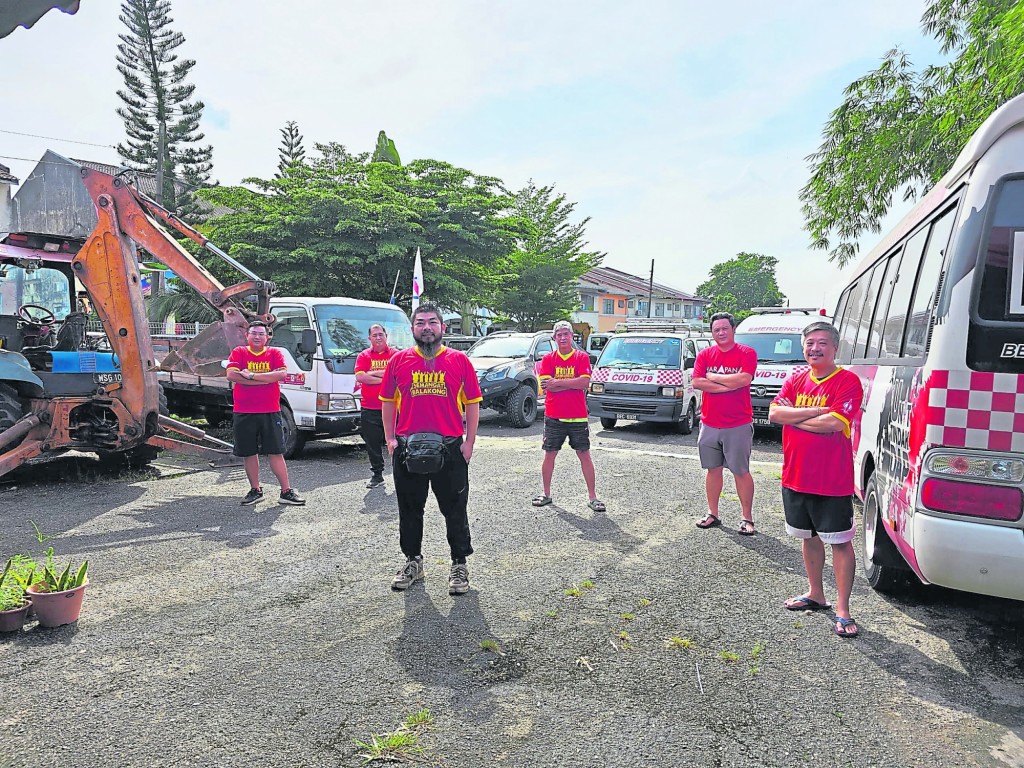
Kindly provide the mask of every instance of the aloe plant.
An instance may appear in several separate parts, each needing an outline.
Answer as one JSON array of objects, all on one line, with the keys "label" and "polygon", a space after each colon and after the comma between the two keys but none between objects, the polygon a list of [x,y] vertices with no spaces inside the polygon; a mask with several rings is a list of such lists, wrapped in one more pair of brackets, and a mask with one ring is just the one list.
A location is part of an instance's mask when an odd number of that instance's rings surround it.
[{"label": "aloe plant", "polygon": [[41,577],[31,583],[37,590],[48,592],[59,592],[74,589],[85,583],[88,569],[88,561],[84,561],[76,571],[72,571],[72,564],[70,560],[64,570],[57,576],[57,569],[54,564],[54,549],[50,546],[46,552],[46,563],[41,572]]}]

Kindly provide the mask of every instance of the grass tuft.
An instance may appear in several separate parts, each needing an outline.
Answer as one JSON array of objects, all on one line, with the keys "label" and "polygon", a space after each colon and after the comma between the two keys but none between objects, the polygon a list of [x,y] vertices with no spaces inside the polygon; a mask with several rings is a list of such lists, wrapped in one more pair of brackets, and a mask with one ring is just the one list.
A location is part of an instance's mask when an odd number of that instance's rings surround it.
[{"label": "grass tuft", "polygon": [[664,641],[667,648],[676,648],[686,650],[690,650],[694,644],[691,639],[677,636],[671,636]]}]

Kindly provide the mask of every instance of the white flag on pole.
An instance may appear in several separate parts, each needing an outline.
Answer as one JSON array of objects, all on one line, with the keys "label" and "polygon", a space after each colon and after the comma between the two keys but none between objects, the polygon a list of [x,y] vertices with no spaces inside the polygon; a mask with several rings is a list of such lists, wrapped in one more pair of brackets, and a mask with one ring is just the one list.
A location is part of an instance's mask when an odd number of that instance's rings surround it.
[{"label": "white flag on pole", "polygon": [[411,307],[414,312],[419,305],[421,296],[423,291],[423,280],[421,258],[420,249],[417,248],[416,256],[413,274],[412,293],[412,300]]}]

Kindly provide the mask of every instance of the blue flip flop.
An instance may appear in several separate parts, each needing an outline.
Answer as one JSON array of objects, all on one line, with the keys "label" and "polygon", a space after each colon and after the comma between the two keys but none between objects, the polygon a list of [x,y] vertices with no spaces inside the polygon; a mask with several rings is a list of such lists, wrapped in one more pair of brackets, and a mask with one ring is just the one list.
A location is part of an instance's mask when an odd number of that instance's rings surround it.
[{"label": "blue flip flop", "polygon": [[801,611],[806,610],[813,611],[829,609],[833,606],[827,603],[821,603],[812,599],[807,596],[799,596],[788,599],[783,606],[788,610],[793,611]]}]

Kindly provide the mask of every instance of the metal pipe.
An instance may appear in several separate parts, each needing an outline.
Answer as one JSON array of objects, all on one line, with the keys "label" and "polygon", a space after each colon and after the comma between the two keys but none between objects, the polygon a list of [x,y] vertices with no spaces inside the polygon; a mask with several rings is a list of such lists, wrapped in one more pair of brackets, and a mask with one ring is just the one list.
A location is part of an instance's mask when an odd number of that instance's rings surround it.
[{"label": "metal pipe", "polygon": [[211,243],[207,240],[204,244],[204,247],[220,257],[222,259],[248,277],[254,280],[262,280],[259,276],[231,257],[221,249]]},{"label": "metal pipe", "polygon": [[0,450],[5,449],[9,444],[22,437],[35,427],[42,423],[38,415],[34,414],[28,414],[6,430],[0,433]]}]

